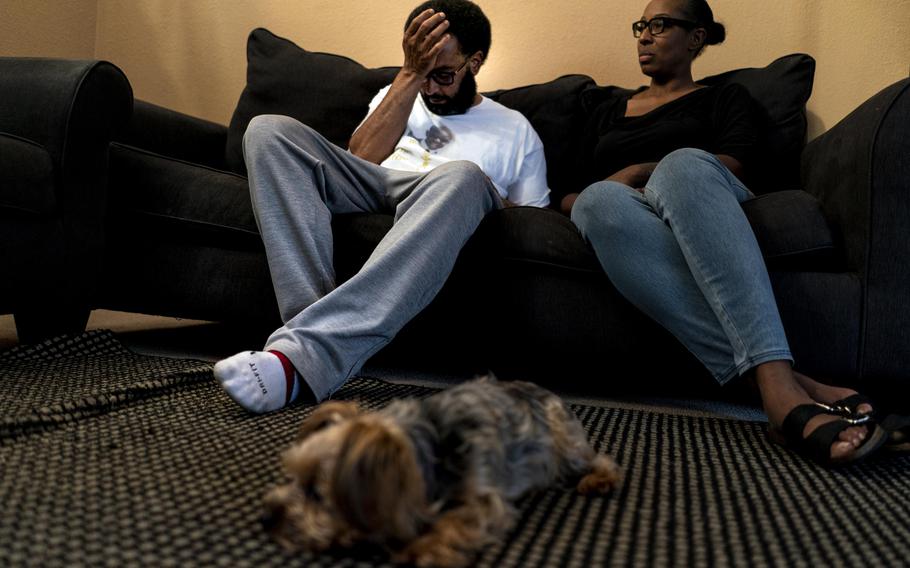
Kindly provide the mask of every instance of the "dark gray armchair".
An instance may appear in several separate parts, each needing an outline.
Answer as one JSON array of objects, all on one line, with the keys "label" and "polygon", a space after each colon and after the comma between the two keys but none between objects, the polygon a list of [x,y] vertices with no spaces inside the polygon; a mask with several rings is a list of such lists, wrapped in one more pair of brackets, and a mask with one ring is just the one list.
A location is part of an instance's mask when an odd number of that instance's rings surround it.
[{"label": "dark gray armchair", "polygon": [[87,320],[102,269],[109,146],[114,131],[128,120],[132,107],[132,91],[124,73],[110,63],[98,61],[71,61],[29,58],[0,58],[0,262],[3,268],[0,280],[0,313],[14,313],[20,342],[30,342],[62,333],[81,332]]}]

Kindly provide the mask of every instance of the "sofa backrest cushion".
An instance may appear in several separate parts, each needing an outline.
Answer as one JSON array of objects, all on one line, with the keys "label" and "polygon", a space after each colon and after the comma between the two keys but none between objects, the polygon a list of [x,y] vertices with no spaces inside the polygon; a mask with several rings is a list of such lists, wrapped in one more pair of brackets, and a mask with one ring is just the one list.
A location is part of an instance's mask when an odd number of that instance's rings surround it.
[{"label": "sofa backrest cushion", "polygon": [[[366,114],[369,102],[381,88],[392,82],[399,67],[369,69],[346,57],[331,54],[311,52],[260,27],[249,35],[247,83],[230,123],[226,148],[226,161],[231,170],[242,174],[246,172],[242,154],[242,137],[251,119],[258,114],[282,114],[291,116],[310,126],[341,147],[346,147],[354,130]],[[506,106],[522,112],[529,120],[543,141],[547,160],[549,185],[553,191],[551,202],[558,203],[558,199],[569,187],[576,147],[581,138],[585,115],[581,102],[581,92],[596,85],[592,79],[584,75],[567,75],[546,83],[501,90],[484,94]]]},{"label": "sofa backrest cushion", "polygon": [[[230,123],[226,147],[226,160],[231,171],[246,174],[242,153],[242,137],[250,120],[258,114],[282,114],[291,116],[312,127],[338,146],[346,147],[354,130],[366,114],[369,102],[381,88],[392,82],[399,67],[367,68],[344,56],[308,51],[259,27],[249,35],[247,82]],[[798,187],[799,156],[806,139],[805,104],[811,94],[815,63],[813,58],[804,54],[794,54],[779,58],[764,68],[744,68],[705,78],[699,82],[713,85],[733,82],[742,83],[756,101],[760,131],[760,149],[748,183],[755,193]],[[588,111],[600,101],[625,89],[614,86],[599,87],[586,75],[565,75],[550,82],[485,93],[489,97],[524,114],[541,137],[546,153],[552,204],[556,205],[565,193],[582,189],[576,186],[575,163]]]},{"label": "sofa backrest cushion", "polygon": [[778,190],[798,189],[800,185],[799,166],[801,152],[806,143],[807,131],[806,104],[811,95],[814,81],[815,59],[806,54],[792,54],[779,58],[762,68],[746,68],[734,70],[701,79],[700,84],[715,85],[733,82],[743,85],[754,99],[759,127],[759,151],[750,170],[749,183],[754,192],[759,193]]},{"label": "sofa backrest cushion", "polygon": [[[698,83],[708,85],[720,85],[728,83],[738,83],[745,87],[754,100],[758,129],[759,147],[753,162],[748,169],[748,184],[755,193],[799,188],[799,162],[801,151],[805,144],[807,131],[806,104],[811,94],[814,80],[815,60],[807,54],[791,54],[777,59],[765,67],[738,69],[700,79]],[[615,96],[631,93],[629,89],[613,86],[591,88],[583,94],[583,104],[587,111],[591,111],[602,101]]]},{"label": "sofa backrest cushion", "polygon": [[392,82],[398,68],[369,69],[346,57],[304,50],[289,40],[279,37],[260,27],[250,33],[247,49],[247,84],[241,95],[229,126],[226,147],[226,161],[229,168],[236,173],[246,174],[242,151],[242,137],[251,119],[259,114],[279,114],[291,116],[310,126],[339,146],[346,147],[351,134],[367,113],[369,103],[381,88]]},{"label": "sofa backrest cushion", "polygon": [[573,183],[576,177],[575,171],[586,118],[586,114],[581,97],[582,93],[595,86],[594,80],[586,75],[565,75],[550,82],[489,92],[484,94],[507,107],[517,110],[527,117],[543,142],[548,172],[548,184],[551,190],[550,202],[552,207],[557,207],[563,195],[575,190]]}]

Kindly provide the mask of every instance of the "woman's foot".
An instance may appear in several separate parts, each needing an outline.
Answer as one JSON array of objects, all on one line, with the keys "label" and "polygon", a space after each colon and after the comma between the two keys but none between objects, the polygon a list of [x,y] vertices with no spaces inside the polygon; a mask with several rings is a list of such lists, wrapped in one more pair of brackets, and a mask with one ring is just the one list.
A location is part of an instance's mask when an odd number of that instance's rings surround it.
[{"label": "woman's foot", "polygon": [[[792,371],[796,380],[809,396],[818,402],[828,405],[841,401],[858,394],[857,391],[848,388],[826,385],[796,371]],[[874,408],[867,402],[862,402],[853,409],[854,413],[858,415],[872,414]]]},{"label": "woman's foot", "polygon": [[[783,431],[786,418],[800,405],[814,405],[817,397],[825,397],[820,402],[833,402],[854,393],[848,389],[824,386],[806,377],[809,390],[805,388],[786,361],[776,361],[760,365],[755,370],[755,378],[769,422],[770,429],[779,434]],[[829,462],[834,463],[851,460],[870,434],[869,429],[864,425],[846,425],[843,417],[822,412],[806,420],[802,433],[802,441],[806,440],[818,429],[830,423],[839,422],[841,426],[845,426],[830,443]]]}]

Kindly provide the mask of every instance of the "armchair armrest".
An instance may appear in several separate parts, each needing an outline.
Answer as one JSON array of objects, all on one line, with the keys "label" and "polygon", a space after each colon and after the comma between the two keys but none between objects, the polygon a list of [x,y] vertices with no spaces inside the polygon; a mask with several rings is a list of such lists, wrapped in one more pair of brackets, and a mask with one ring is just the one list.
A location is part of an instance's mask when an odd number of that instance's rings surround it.
[{"label": "armchair armrest", "polygon": [[[40,146],[31,141],[0,132],[0,210],[12,212],[17,216],[38,217],[52,214],[55,208],[54,189],[54,166],[48,153]],[[9,258],[6,248],[11,240],[4,239],[0,244],[0,258]]]},{"label": "armchair armrest", "polygon": [[107,148],[115,130],[127,119],[132,109],[132,91],[127,79],[117,67],[109,62],[10,57],[0,57],[0,131],[34,142],[44,148],[50,155],[56,167],[60,168],[63,183],[56,194],[61,206],[76,205],[92,197],[97,188],[96,182],[107,170]]},{"label": "armchair armrest", "polygon": [[226,171],[225,151],[227,136],[227,127],[219,124],[168,109],[145,101],[136,100],[134,110],[130,121],[123,133],[115,138],[117,142],[161,155]]},{"label": "armchair armrest", "polygon": [[841,239],[848,268],[857,273],[863,288],[862,345],[858,367],[862,376],[878,381],[903,381],[902,385],[893,383],[886,388],[892,393],[898,388],[907,389],[907,374],[910,367],[910,344],[904,339],[910,316],[910,203],[910,109],[910,79],[904,79],[882,90],[864,103],[827,132],[807,145],[802,155],[802,177],[804,188],[818,198],[831,226]]},{"label": "armchair armrest", "polygon": [[28,280],[11,292],[10,307],[15,311],[20,340],[36,339],[38,334],[78,331],[87,318],[101,266],[110,140],[117,129],[127,120],[132,108],[132,89],[121,70],[109,62],[10,57],[0,57],[0,132],[10,141],[18,139],[18,157],[30,163],[12,166],[5,160],[2,164],[8,176],[19,176],[17,183],[5,183],[7,202],[33,214],[34,222],[21,228],[8,246],[16,248],[16,255],[33,255],[42,266],[40,275],[29,271]]}]

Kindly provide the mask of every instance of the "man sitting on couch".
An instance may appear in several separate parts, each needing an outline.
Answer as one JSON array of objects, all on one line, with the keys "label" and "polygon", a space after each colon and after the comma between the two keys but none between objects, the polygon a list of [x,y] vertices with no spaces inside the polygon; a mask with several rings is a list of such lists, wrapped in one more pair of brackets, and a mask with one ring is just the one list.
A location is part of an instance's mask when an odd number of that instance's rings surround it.
[{"label": "man sitting on couch", "polygon": [[[466,0],[431,0],[418,6],[407,19],[403,41],[404,64],[392,84],[379,92],[370,105],[369,114],[351,138],[349,153],[331,144],[315,131],[289,117],[264,115],[252,119],[244,137],[244,153],[249,175],[253,208],[264,244],[284,326],[271,334],[264,351],[245,351],[217,363],[213,372],[230,396],[247,410],[259,413],[278,409],[301,397],[322,401],[336,390],[434,298],[451,271],[459,251],[488,212],[508,204],[546,206],[550,200],[542,142],[526,119],[520,114],[478,94],[474,77],[490,52],[490,24],[478,6]],[[394,211],[395,223],[359,272],[336,288],[331,225],[333,213]]]}]

